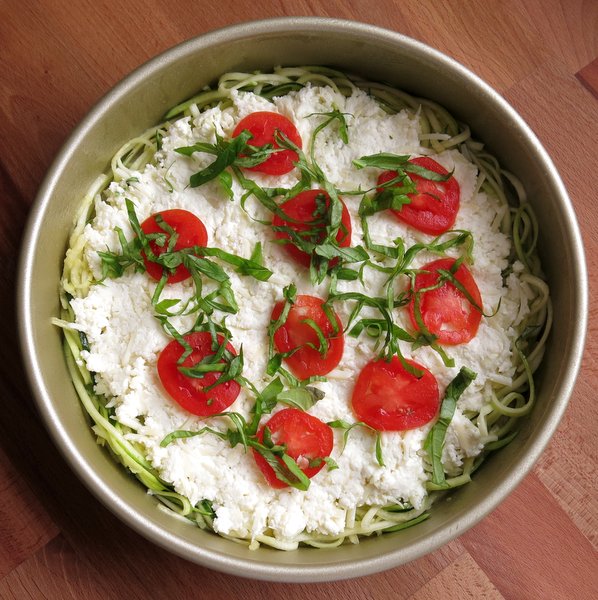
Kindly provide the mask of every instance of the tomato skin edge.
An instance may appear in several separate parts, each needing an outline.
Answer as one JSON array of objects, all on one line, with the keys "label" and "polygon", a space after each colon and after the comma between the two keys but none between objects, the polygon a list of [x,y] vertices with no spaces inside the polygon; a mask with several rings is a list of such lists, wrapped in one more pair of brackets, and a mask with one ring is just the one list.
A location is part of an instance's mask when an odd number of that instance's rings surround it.
[{"label": "tomato skin edge", "polygon": [[[417,188],[423,190],[416,193],[407,194],[412,200],[412,204],[405,204],[400,210],[390,209],[396,218],[402,222],[428,235],[439,235],[451,229],[455,222],[460,207],[460,187],[455,177],[451,175],[445,182],[432,182],[414,173],[407,173]],[[446,169],[432,158],[423,156],[410,159],[408,162],[425,168],[441,175],[448,175],[449,173]],[[390,170],[382,172],[378,178],[378,186],[394,178],[398,172]],[[426,194],[435,194],[439,191],[432,189],[438,186],[443,187],[444,197],[442,203],[438,205],[432,197],[426,198]],[[382,192],[383,188],[378,187],[378,192]]]},{"label": "tomato skin edge", "polygon": [[[299,439],[293,444],[293,440],[277,439],[276,443],[288,443],[287,454],[297,461],[305,450],[299,453],[296,442],[309,443],[313,450],[317,450],[317,456],[310,456],[310,459],[318,458],[322,459],[321,465],[310,467],[300,467],[303,472],[310,480],[325,467],[324,458],[330,457],[334,444],[334,434],[331,427],[313,415],[295,408],[285,408],[273,414],[268,421],[260,427],[256,437],[259,442],[263,442],[264,431],[265,427],[269,428],[274,439],[281,428],[285,432],[290,429],[290,435]],[[271,487],[279,490],[291,486],[278,478],[274,470],[257,450],[252,449],[253,456],[256,464]],[[282,464],[281,458],[276,459]]]},{"label": "tomato skin edge", "polygon": [[[336,322],[337,334],[333,332],[332,325],[322,307],[324,302],[320,297],[305,295],[298,295],[288,314],[287,319],[274,333],[274,344],[277,351],[282,353],[291,351],[298,347],[295,343],[298,337],[302,337],[307,333],[312,343],[316,343],[315,333],[311,336],[312,331],[310,327],[301,323],[298,317],[298,312],[304,312],[305,318],[310,318],[320,326],[329,344],[326,355],[322,357],[316,349],[306,346],[298,350],[290,356],[284,359],[291,372],[297,377],[302,380],[315,375],[326,375],[339,365],[344,351],[344,344],[343,325],[338,315],[333,311]],[[275,304],[272,312],[271,321],[276,321],[281,315],[285,302],[281,300]]]},{"label": "tomato skin edge", "polygon": [[[241,386],[237,381],[232,380],[215,386],[207,393],[202,388],[212,386],[221,374],[217,372],[207,373],[203,379],[195,379],[184,375],[178,369],[178,361],[184,352],[183,346],[176,340],[171,340],[159,354],[157,365],[158,376],[167,395],[184,410],[199,417],[207,417],[222,412],[233,404],[240,392]],[[212,343],[211,333],[206,332],[196,332],[183,336],[185,340],[198,354],[192,354],[183,362],[182,366],[191,366],[206,356],[216,353],[211,349]],[[231,354],[236,355],[234,347],[229,342],[226,347]],[[218,342],[222,345],[223,337],[219,335]],[[199,358],[194,363],[192,358]]]},{"label": "tomato skin edge", "polygon": [[[419,306],[423,322],[430,332],[437,337],[437,342],[442,345],[452,346],[468,343],[477,335],[483,312],[467,301],[465,296],[450,281],[446,281],[440,289],[424,292],[420,295]],[[452,304],[449,300],[449,291],[453,298],[462,298],[470,308],[467,315],[459,314],[457,310],[453,311],[454,319],[459,321],[462,326],[459,330],[442,329],[433,323],[442,317],[427,310],[428,305],[432,303],[444,311],[444,316],[449,317],[448,311]],[[437,282],[437,269],[451,270],[456,260],[452,258],[441,258],[426,264],[419,268],[423,271],[430,271],[430,273],[421,273],[415,276],[415,290],[432,286]],[[468,292],[479,308],[483,306],[480,292],[472,272],[462,263],[453,275]],[[415,297],[412,293],[412,299],[408,306],[410,318],[414,330],[419,331],[419,327],[415,313]],[[443,319],[440,325],[450,323],[450,319]],[[442,294],[448,300],[443,300]]]},{"label": "tomato skin edge", "polygon": [[[232,138],[237,137],[244,129],[253,134],[248,143],[259,147],[272,143],[273,148],[280,148],[275,138],[275,131],[280,131],[297,147],[302,148],[302,140],[294,123],[282,114],[269,111],[256,111],[243,118],[234,128]],[[285,149],[270,156],[260,164],[244,168],[250,171],[259,172],[269,175],[283,175],[292,171],[300,156],[292,149]]]},{"label": "tomato skin edge", "polygon": [[[179,250],[190,247],[207,245],[208,235],[204,224],[196,215],[183,209],[171,209],[154,213],[139,225],[145,234],[166,233],[156,221],[156,216],[160,215],[167,225],[173,228],[179,236],[173,250]],[[161,278],[164,270],[158,263],[151,261],[142,253],[144,264],[148,275],[158,282]],[[168,284],[176,283],[188,279],[191,275],[184,265],[179,265],[173,273],[169,274],[167,280]],[[164,247],[160,247],[154,242],[150,242],[151,251],[156,255],[163,254],[168,243],[168,239]]]},{"label": "tomato skin edge", "polygon": [[[299,193],[280,205],[280,209],[285,213],[285,207],[289,212],[288,216],[294,219],[302,216],[305,211],[315,211],[315,200],[318,195],[323,195],[327,197],[327,202],[330,202],[329,195],[323,189],[310,189]],[[336,236],[336,241],[339,247],[347,247],[351,246],[352,230],[351,218],[345,203],[341,200],[342,209],[341,224]],[[309,269],[312,257],[290,241],[283,244],[284,251],[300,265]],[[297,232],[306,231],[309,220],[298,223],[287,221],[278,215],[274,215],[272,222],[273,227],[287,226]],[[282,241],[291,239],[285,231],[275,231],[275,237]],[[338,258],[333,258],[330,262],[330,268],[338,264]]]},{"label": "tomato skin edge", "polygon": [[351,404],[357,419],[379,431],[405,431],[418,428],[430,422],[437,416],[440,406],[440,397],[436,378],[427,368],[411,360],[404,359],[407,364],[422,375],[418,375],[409,372],[397,356],[393,356],[390,362],[380,359],[368,362],[358,376],[352,395]]}]

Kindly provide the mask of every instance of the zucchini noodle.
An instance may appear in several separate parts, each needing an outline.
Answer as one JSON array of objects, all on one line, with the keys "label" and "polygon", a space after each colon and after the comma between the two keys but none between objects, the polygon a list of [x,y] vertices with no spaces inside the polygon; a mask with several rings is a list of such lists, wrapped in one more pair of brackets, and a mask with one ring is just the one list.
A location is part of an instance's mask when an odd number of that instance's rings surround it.
[{"label": "zucchini noodle", "polygon": [[[538,223],[521,182],[512,174],[502,169],[496,158],[486,152],[482,144],[472,139],[469,127],[457,121],[444,108],[429,100],[417,98],[384,84],[369,81],[328,68],[310,67],[276,68],[273,73],[227,73],[221,77],[215,88],[206,88],[192,98],[173,107],[165,116],[165,121],[124,144],[113,157],[109,171],[95,179],[81,203],[70,238],[61,283],[62,314],[53,321],[64,332],[64,351],[70,375],[85,412],[89,415],[98,443],[106,447],[161,503],[160,508],[203,529],[212,530],[215,514],[209,501],[202,501],[195,506],[163,479],[145,457],[140,445],[126,438],[132,430],[116,421],[114,409],[108,406],[107,399],[94,391],[94,374],[89,372],[81,355],[87,344],[85,334],[77,330],[69,302],[72,297],[85,297],[95,280],[83,254],[83,230],[93,217],[94,203],[112,181],[125,181],[152,161],[170,122],[184,116],[195,116],[205,109],[216,106],[229,107],[232,91],[249,91],[269,99],[309,85],[324,85],[348,97],[357,88],[366,91],[390,114],[405,110],[419,118],[421,145],[436,153],[456,148],[478,168],[477,188],[497,198],[500,205],[497,220],[500,230],[512,239],[510,265],[519,260],[524,270],[517,275],[530,294],[529,310],[522,319],[518,338],[512,350],[517,372],[510,384],[494,383],[480,411],[468,411],[466,415],[479,430],[484,448],[476,458],[464,458],[460,472],[451,476],[441,485],[428,480],[426,487],[429,493],[422,508],[414,509],[410,505],[362,506],[347,510],[345,528],[341,535],[333,536],[303,533],[290,542],[265,533],[246,540],[223,536],[256,549],[260,544],[283,550],[292,550],[301,545],[317,548],[332,548],[344,544],[357,544],[360,537],[397,531],[428,519],[431,504],[447,490],[466,484],[488,454],[510,442],[516,434],[518,421],[532,410],[536,397],[534,374],[540,364],[552,323],[552,310],[548,287],[543,278],[537,253]],[[425,467],[430,477],[431,464]]]}]

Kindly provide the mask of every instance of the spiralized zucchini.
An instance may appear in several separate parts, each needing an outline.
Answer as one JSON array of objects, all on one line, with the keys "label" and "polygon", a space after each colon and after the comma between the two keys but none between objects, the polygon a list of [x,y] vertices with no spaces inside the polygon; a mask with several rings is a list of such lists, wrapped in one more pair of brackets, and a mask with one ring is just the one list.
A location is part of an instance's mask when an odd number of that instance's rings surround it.
[{"label": "spiralized zucchini", "polygon": [[520,335],[513,350],[517,365],[517,373],[512,385],[494,388],[489,402],[478,412],[467,415],[481,432],[484,449],[478,457],[464,459],[461,472],[451,477],[441,486],[428,482],[429,495],[424,506],[417,510],[409,506],[362,506],[348,512],[344,532],[339,537],[302,533],[293,541],[284,541],[263,533],[252,540],[238,540],[253,549],[263,544],[283,550],[292,550],[301,545],[323,548],[335,547],[345,543],[358,543],[360,537],[400,530],[423,521],[429,516],[428,509],[440,494],[468,482],[487,454],[509,443],[516,433],[518,420],[531,412],[535,401],[534,373],[540,364],[552,321],[552,311],[548,287],[543,279],[536,248],[538,236],[538,224],[523,187],[516,177],[502,168],[495,157],[487,153],[481,143],[473,140],[468,126],[457,121],[442,107],[432,101],[413,97],[389,86],[342,73],[327,67],[276,68],[272,73],[228,73],[222,76],[215,87],[205,89],[192,98],[172,108],[165,117],[165,121],[124,144],[113,158],[108,172],[99,176],[90,187],[77,214],[64,264],[61,286],[62,315],[53,321],[64,331],[64,350],[69,371],[83,407],[89,416],[99,444],[104,446],[162,503],[160,507],[206,529],[211,529],[215,515],[208,500],[194,505],[159,476],[136,443],[126,438],[130,430],[117,421],[105,398],[94,392],[94,375],[87,370],[80,353],[87,345],[86,336],[71,327],[74,316],[68,300],[73,297],[84,297],[95,281],[83,255],[83,230],[93,217],[94,201],[111,182],[124,180],[153,160],[159,138],[166,132],[169,122],[184,116],[195,116],[208,107],[229,105],[232,90],[250,91],[269,99],[309,85],[326,85],[347,96],[358,87],[373,96],[387,112],[409,111],[419,119],[421,144],[436,153],[455,148],[478,167],[478,189],[499,199],[502,209],[498,215],[500,230],[511,237],[513,244],[511,262],[520,261],[525,271],[518,276],[533,292],[530,309],[521,326]]}]

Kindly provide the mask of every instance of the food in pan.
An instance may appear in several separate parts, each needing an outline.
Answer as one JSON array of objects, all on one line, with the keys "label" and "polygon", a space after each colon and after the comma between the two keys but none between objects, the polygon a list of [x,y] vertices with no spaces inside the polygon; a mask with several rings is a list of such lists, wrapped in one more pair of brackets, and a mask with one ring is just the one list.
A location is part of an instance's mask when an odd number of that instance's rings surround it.
[{"label": "food in pan", "polygon": [[320,67],[278,68],[272,73],[226,73],[213,88],[170,110],[163,123],[124,145],[114,158],[109,172],[98,176],[83,203],[67,251],[61,289],[66,356],[78,392],[98,439],[157,497],[165,509],[232,539],[290,550],[301,544],[319,547],[358,542],[360,536],[401,529],[423,521],[440,493],[467,483],[488,453],[510,442],[534,402],[534,378],[550,328],[550,299],[535,249],[538,228],[522,187],[444,108],[388,87]]}]

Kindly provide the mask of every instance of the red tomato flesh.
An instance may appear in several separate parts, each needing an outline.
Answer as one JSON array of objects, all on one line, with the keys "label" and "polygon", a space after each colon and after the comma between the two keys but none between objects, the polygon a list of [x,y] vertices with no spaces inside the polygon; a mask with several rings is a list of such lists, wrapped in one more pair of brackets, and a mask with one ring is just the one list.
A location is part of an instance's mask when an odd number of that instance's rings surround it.
[{"label": "red tomato flesh", "polygon": [[352,407],[358,419],[379,431],[401,431],[421,427],[435,418],[440,405],[440,399],[437,382],[431,372],[424,367],[410,360],[405,361],[423,373],[419,378],[405,369],[399,358],[395,356],[391,361],[377,360],[369,362],[359,374],[352,396]]},{"label": "red tomato flesh", "polygon": [[[188,211],[180,209],[170,209],[152,215],[141,224],[141,228],[146,235],[158,233],[167,235],[165,244],[161,247],[154,241],[150,241],[150,247],[153,253],[158,256],[167,251],[170,237],[160,226],[156,221],[156,216],[160,215],[164,222],[168,225],[177,233],[178,237],[173,249],[175,251],[195,246],[206,246],[208,238],[206,228],[200,219]],[[147,259],[144,254],[144,263],[148,274],[155,280],[160,280],[163,274],[163,268],[158,264]],[[190,277],[190,273],[183,265],[179,265],[172,274],[168,276],[167,283],[174,283],[182,281]]]},{"label": "red tomato flesh", "polygon": [[[305,232],[305,240],[312,243],[321,243],[325,237],[325,220],[318,213],[318,206],[316,199],[323,196],[326,200],[327,209],[331,200],[324,190],[316,189],[301,192],[282,204],[280,208],[290,219],[286,220],[277,215],[274,216],[272,223],[273,227],[287,227],[299,233]],[[335,237],[339,247],[350,247],[352,230],[350,214],[341,199],[342,208],[341,225]],[[311,255],[301,250],[291,242],[283,244],[284,250],[301,265],[309,267]],[[289,234],[284,231],[275,231],[276,239],[287,240],[291,239]],[[339,261],[333,258],[330,262],[331,267]]]},{"label": "red tomato flesh", "polygon": [[[179,365],[178,361],[184,352],[183,346],[176,340],[171,341],[162,351],[159,356],[157,365],[159,377],[167,393],[185,410],[195,415],[204,417],[222,412],[234,402],[240,391],[240,384],[232,380],[215,386],[208,391],[204,390],[215,383],[220,376],[220,372],[208,372],[201,378],[195,378],[189,377],[180,372],[178,366],[192,367],[208,356],[214,355],[216,351],[212,349],[212,338],[210,332],[195,332],[183,337],[192,348],[193,352]],[[237,355],[234,347],[229,342],[225,348],[232,354]],[[218,336],[218,343],[222,344],[223,336]]]},{"label": "red tomato flesh", "polygon": [[[312,415],[294,408],[286,408],[274,414],[264,426],[258,431],[257,439],[263,443],[264,429],[267,426],[271,434],[272,440],[275,444],[286,445],[286,453],[295,460],[303,473],[310,479],[314,476],[325,466],[323,459],[318,466],[309,466],[309,462],[330,456],[333,448],[333,433],[331,427]],[[253,449],[253,455],[257,465],[264,475],[268,483],[275,488],[289,487],[286,483],[278,479],[274,470],[259,452]],[[282,465],[282,460],[278,459]]]},{"label": "red tomato flesh", "polygon": [[[417,188],[417,193],[407,194],[411,201],[410,204],[403,205],[400,210],[392,210],[398,219],[422,232],[433,235],[438,235],[450,229],[454,223],[460,206],[460,190],[459,185],[453,175],[445,181],[433,181],[413,173],[407,173]],[[448,171],[438,163],[429,157],[420,157],[409,160],[412,164],[420,166],[441,175],[447,175]],[[397,175],[397,171],[385,171],[378,177],[378,186],[393,179]],[[377,191],[381,192],[384,188],[379,187]],[[402,187],[398,183],[396,187]]]},{"label": "red tomato flesh", "polygon": [[[273,148],[281,148],[276,139],[277,130],[298,147],[302,147],[302,140],[294,124],[287,118],[277,113],[262,111],[249,114],[239,122],[233,132],[233,137],[237,137],[242,131],[247,130],[253,135],[248,142],[251,146],[260,147],[271,144]],[[282,175],[291,171],[294,167],[294,163],[299,160],[298,154],[292,150],[286,149],[273,153],[262,163],[247,169],[270,175]]]},{"label": "red tomato flesh", "polygon": [[[420,294],[419,306],[423,322],[427,329],[437,337],[440,344],[449,345],[456,345],[469,342],[477,334],[482,314],[452,282],[446,281],[441,287]],[[450,270],[456,261],[451,258],[445,258],[428,263],[420,268],[426,272],[416,275],[414,290],[416,291],[434,286],[438,282],[439,276],[438,270]],[[482,308],[482,299],[475,280],[467,267],[462,263],[454,274],[454,278],[463,286],[478,307]],[[409,308],[412,323],[415,329],[418,329],[415,313],[415,298],[413,295]]]},{"label": "red tomato flesh", "polygon": [[[300,348],[285,360],[288,366],[294,375],[300,379],[305,379],[314,375],[325,375],[334,369],[339,363],[342,357],[344,346],[343,326],[337,314],[333,315],[336,320],[336,331],[323,308],[324,301],[317,297],[306,295],[298,295],[295,302],[291,307],[286,320],[283,325],[276,330],[273,337],[277,352],[285,353]],[[315,329],[305,322],[306,318],[312,320],[319,328],[328,342],[328,348],[324,356],[319,352],[320,343]],[[284,306],[284,301],[280,301],[275,305],[271,318],[275,322],[280,316]]]}]

